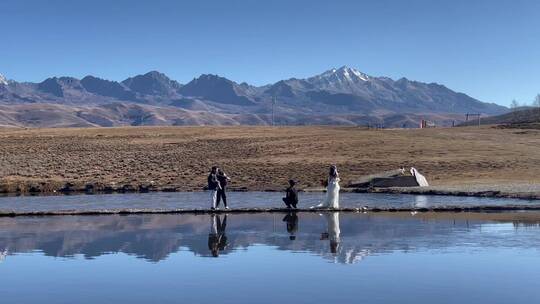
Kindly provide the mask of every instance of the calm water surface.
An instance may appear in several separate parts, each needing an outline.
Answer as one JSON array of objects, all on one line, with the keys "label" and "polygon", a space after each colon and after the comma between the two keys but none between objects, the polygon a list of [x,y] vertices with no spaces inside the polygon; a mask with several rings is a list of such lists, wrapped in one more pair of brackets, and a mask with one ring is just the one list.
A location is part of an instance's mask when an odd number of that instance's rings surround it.
[{"label": "calm water surface", "polygon": [[[88,210],[138,208],[159,209],[207,209],[209,205],[209,192],[178,192],[177,193],[113,194],[87,195],[53,196],[34,196],[0,197],[0,210],[33,211],[68,210]],[[416,207],[420,208],[438,206],[477,206],[524,205],[539,204],[540,200],[532,201],[513,199],[442,196],[409,195],[389,194],[349,193],[340,193],[340,205],[344,207]],[[274,192],[229,192],[228,197],[231,207],[235,208],[256,207],[283,207],[282,199],[284,193]],[[324,199],[325,193],[300,193],[300,207],[307,207],[316,205]]]},{"label": "calm water surface", "polygon": [[540,296],[540,213],[427,213],[412,215],[408,213],[384,213],[372,214],[350,213],[297,213],[206,215],[132,215],[29,217],[0,218],[0,292],[3,303],[207,303],[215,301],[222,303],[468,303],[539,303]]}]

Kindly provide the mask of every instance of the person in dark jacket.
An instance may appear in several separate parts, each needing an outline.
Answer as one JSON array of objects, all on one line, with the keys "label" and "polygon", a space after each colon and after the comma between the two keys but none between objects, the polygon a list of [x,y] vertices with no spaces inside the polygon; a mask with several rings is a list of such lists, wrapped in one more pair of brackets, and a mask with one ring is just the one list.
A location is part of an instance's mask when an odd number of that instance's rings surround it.
[{"label": "person in dark jacket", "polygon": [[227,204],[226,189],[227,185],[230,180],[230,178],[226,175],[222,169],[218,169],[217,174],[217,178],[220,187],[217,192],[217,199],[216,208],[218,207],[222,199],[224,201],[223,202],[225,209],[229,209],[228,205]]},{"label": "person in dark jacket", "polygon": [[297,208],[298,200],[298,195],[296,187],[295,189],[296,182],[293,180],[289,180],[289,186],[286,190],[286,197],[282,198],[287,208]]},{"label": "person in dark jacket", "polygon": [[208,183],[208,190],[210,191],[211,195],[211,209],[214,210],[216,209],[217,197],[217,191],[218,191],[220,187],[219,182],[217,178],[217,173],[218,169],[216,166],[212,167],[207,179]]}]

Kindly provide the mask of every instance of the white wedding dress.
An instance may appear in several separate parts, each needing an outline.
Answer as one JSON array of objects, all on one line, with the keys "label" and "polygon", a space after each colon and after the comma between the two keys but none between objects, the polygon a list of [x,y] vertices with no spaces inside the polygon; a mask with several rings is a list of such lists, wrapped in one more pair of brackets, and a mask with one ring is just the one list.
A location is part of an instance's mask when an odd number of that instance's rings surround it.
[{"label": "white wedding dress", "polygon": [[339,195],[340,187],[339,183],[340,179],[339,177],[329,177],[325,201],[322,203],[316,206],[316,207],[323,208],[332,208],[336,209],[339,208]]},{"label": "white wedding dress", "polygon": [[420,187],[428,187],[429,185],[428,181],[427,180],[423,175],[419,173],[417,169],[413,167],[411,167],[410,171],[412,175],[416,178],[416,180]]}]

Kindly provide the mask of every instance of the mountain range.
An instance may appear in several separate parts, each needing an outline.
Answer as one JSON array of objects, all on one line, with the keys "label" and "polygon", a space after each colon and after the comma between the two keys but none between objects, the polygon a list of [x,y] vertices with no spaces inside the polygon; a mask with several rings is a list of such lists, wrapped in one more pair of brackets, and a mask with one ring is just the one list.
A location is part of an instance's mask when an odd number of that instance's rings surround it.
[{"label": "mountain range", "polygon": [[79,79],[71,77],[51,77],[39,83],[19,82],[8,80],[0,74],[0,126],[39,127],[69,127],[147,125],[270,125],[273,111],[276,124],[304,125],[309,124],[335,124],[342,125],[383,124],[388,127],[416,127],[421,119],[433,120],[440,125],[446,125],[463,120],[465,113],[480,113],[484,115],[499,115],[509,110],[505,107],[491,103],[485,103],[436,83],[424,83],[403,78],[396,80],[386,77],[374,77],[346,66],[336,69],[331,69],[315,76],[302,79],[293,78],[262,86],[255,86],[245,83],[238,83],[218,75],[204,74],[183,85],[156,71],[131,77],[120,82],[89,76]]}]

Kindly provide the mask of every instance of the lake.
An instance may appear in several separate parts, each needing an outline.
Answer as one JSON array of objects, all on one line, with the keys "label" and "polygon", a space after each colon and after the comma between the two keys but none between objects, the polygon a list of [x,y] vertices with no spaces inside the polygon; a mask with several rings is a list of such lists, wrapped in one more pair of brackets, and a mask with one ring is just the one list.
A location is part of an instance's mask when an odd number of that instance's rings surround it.
[{"label": "lake", "polygon": [[[156,210],[193,209],[209,209],[209,192],[175,192],[171,193],[157,192],[150,193],[114,194],[80,195],[40,196],[8,196],[0,197],[0,211],[15,211],[19,212],[38,211],[76,210],[85,211],[125,209],[151,209]],[[383,194],[375,193],[340,193],[340,207],[374,207],[385,208],[389,207],[398,208],[460,207],[483,206],[525,205],[539,205],[540,201],[503,198],[464,197],[452,196]],[[233,208],[252,208],[271,207],[276,208],[284,206],[282,201],[283,193],[275,192],[228,192],[229,205]],[[299,207],[304,208],[316,205],[324,199],[325,193],[319,192],[300,192],[299,197]]]},{"label": "lake", "polygon": [[[534,303],[540,301],[540,212],[476,213],[337,213],[299,213],[218,214],[162,214],[28,217],[24,216],[0,218],[0,266],[2,303],[207,303],[215,301],[222,303],[353,303]],[[48,201],[43,205],[54,204],[48,200],[76,198],[92,201],[102,196],[3,198],[0,204],[5,206],[11,198],[36,207],[35,199]],[[128,199],[119,194],[116,199]],[[161,193],[158,197],[170,197]]]}]

